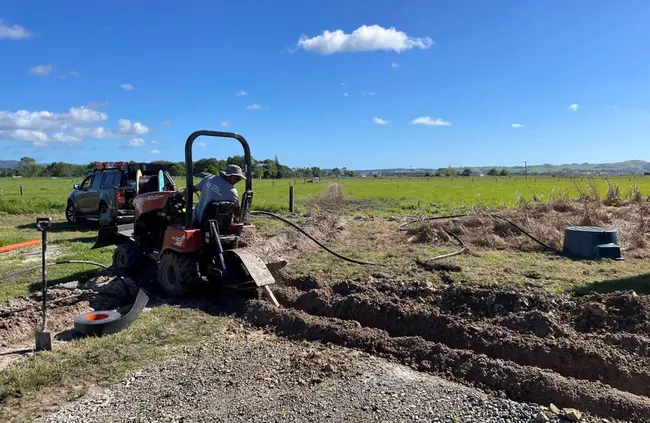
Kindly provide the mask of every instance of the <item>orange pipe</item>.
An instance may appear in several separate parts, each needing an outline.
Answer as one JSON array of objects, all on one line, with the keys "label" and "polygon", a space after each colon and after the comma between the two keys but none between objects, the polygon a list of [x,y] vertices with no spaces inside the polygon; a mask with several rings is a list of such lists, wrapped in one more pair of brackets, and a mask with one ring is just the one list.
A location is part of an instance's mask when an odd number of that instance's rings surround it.
[{"label": "orange pipe", "polygon": [[0,253],[3,253],[15,250],[21,248],[38,245],[42,243],[42,240],[34,240],[32,241],[28,241],[2,247],[0,247]]}]

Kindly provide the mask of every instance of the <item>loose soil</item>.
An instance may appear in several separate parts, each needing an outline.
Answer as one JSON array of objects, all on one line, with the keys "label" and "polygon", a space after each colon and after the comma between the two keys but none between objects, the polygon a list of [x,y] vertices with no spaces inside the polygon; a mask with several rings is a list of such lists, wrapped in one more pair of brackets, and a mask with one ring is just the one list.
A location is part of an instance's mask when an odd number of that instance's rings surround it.
[{"label": "loose soil", "polygon": [[327,342],[357,348],[376,355],[391,358],[420,370],[437,374],[487,390],[502,393],[512,400],[577,408],[600,416],[632,421],[646,421],[650,413],[650,353],[642,348],[650,342],[650,298],[629,293],[577,297],[494,286],[434,288],[426,284],[401,285],[386,281],[371,282],[348,281],[332,283],[301,277],[276,290],[276,296],[283,306],[279,310],[262,301],[250,301],[245,316],[251,323],[293,338]]}]

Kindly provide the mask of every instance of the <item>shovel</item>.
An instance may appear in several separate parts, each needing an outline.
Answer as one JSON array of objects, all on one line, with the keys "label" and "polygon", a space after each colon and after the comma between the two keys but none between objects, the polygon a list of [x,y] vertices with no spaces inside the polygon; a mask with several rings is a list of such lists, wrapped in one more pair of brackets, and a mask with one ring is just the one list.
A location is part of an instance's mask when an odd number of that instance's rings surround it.
[{"label": "shovel", "polygon": [[50,332],[45,332],[47,304],[47,277],[46,262],[47,240],[47,229],[51,227],[52,222],[50,217],[37,218],[36,225],[38,230],[42,232],[42,317],[40,331],[35,331],[35,347],[36,351],[49,351],[52,347],[52,337]]}]

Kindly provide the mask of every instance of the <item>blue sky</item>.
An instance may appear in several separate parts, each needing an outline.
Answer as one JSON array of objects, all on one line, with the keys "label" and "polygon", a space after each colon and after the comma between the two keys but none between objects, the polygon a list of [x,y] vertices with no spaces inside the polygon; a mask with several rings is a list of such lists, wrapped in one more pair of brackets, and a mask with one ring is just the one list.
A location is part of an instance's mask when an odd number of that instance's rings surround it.
[{"label": "blue sky", "polygon": [[[255,158],[279,157],[287,165],[353,168],[426,167],[616,161],[648,158],[650,151],[650,2],[644,1],[401,1],[191,1],[126,1],[94,2],[69,0],[64,2],[38,1],[5,2],[0,13],[0,159],[16,159],[28,154],[41,162],[60,161],[86,163],[92,160],[182,160],[184,139],[195,129],[218,129],[236,131],[248,138]],[[206,140],[205,146],[196,146],[195,157],[224,157],[238,152],[235,143]]]}]

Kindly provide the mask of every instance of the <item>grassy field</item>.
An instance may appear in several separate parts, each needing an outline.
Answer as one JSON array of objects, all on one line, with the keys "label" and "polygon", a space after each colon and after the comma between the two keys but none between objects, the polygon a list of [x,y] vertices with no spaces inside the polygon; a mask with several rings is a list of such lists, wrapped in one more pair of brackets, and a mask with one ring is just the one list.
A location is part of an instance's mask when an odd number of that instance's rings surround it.
[{"label": "grassy field", "polygon": [[[535,195],[544,202],[556,192],[565,191],[574,198],[578,196],[580,190],[589,191],[589,180],[585,178],[530,177],[526,179],[521,177],[478,178],[374,178],[324,179],[314,185],[303,180],[254,180],[254,209],[278,212],[288,212],[289,184],[295,185],[296,204],[299,211],[305,211],[315,206],[310,200],[326,192],[330,184],[337,182],[345,199],[373,202],[371,206],[357,209],[360,213],[409,214],[420,207],[420,211],[430,213],[442,213],[475,205],[483,205],[492,207],[517,205],[520,195],[530,202]],[[26,179],[0,178],[0,213],[16,214],[39,213],[63,214],[67,197],[74,183],[81,181],[73,179]],[[634,176],[608,178],[596,178],[592,180],[602,196],[606,193],[608,184],[619,187],[624,196],[634,184],[646,196],[650,194],[650,177]],[[185,186],[183,178],[177,178],[178,186]],[[20,186],[23,186],[23,196],[20,195]]]}]

